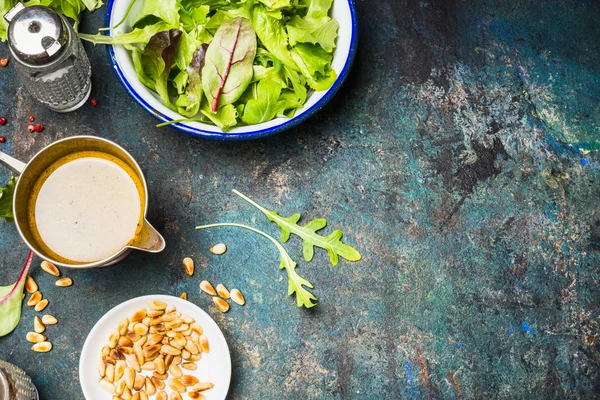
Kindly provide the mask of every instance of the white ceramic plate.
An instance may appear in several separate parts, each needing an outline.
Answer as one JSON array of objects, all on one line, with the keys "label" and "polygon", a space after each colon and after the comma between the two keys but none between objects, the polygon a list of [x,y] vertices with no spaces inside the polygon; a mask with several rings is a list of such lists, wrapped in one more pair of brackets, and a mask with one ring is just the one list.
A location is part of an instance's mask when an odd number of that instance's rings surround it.
[{"label": "white ceramic plate", "polygon": [[[79,372],[81,387],[86,400],[111,400],[112,396],[99,385],[97,367],[99,361],[101,348],[107,343],[110,333],[116,329],[119,321],[125,317],[131,317],[134,312],[141,308],[147,308],[149,300],[158,300],[173,306],[180,312],[194,318],[201,326],[209,341],[210,353],[203,354],[196,371],[185,371],[186,374],[194,375],[202,382],[211,382],[215,385],[213,389],[203,392],[207,400],[224,400],[228,392],[231,376],[231,360],[228,346],[222,332],[212,318],[204,311],[192,303],[177,297],[162,295],[150,295],[135,298],[120,304],[109,311],[98,321],[88,336],[83,347],[80,359]],[[165,391],[170,394],[172,390],[167,385]],[[146,370],[141,373],[151,376]],[[188,398],[184,394],[182,398]]]},{"label": "white ceramic plate", "polygon": [[[353,0],[334,0],[331,15],[340,24],[332,66],[339,76],[334,83],[327,91],[315,92],[310,93],[303,108],[299,109],[292,118],[279,118],[260,124],[235,127],[225,134],[217,126],[196,122],[182,122],[168,125],[178,130],[194,136],[218,140],[249,140],[272,135],[294,127],[308,118],[322,108],[337,92],[348,75],[356,54],[358,43],[358,35],[357,18]],[[149,89],[139,81],[129,52],[122,46],[108,46],[109,57],[116,75],[127,91],[140,105],[161,122],[165,122],[185,118],[164,105],[158,94]],[[131,0],[108,0],[107,5],[107,27],[114,26],[123,18]],[[137,2],[133,7],[126,21],[114,31],[110,31],[111,35],[130,32],[132,23],[141,7],[141,2]]]}]

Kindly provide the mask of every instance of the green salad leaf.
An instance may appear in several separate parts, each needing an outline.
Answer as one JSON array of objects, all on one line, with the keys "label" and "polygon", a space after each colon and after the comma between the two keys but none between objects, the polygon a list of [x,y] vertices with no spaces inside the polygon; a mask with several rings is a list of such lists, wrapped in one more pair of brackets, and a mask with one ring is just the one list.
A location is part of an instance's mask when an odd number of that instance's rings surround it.
[{"label": "green salad leaf", "polygon": [[12,221],[13,217],[13,204],[14,192],[16,184],[16,178],[12,177],[6,185],[6,186],[0,189],[0,218],[4,218],[8,221]]},{"label": "green salad leaf", "polygon": [[310,308],[315,306],[317,298],[304,287],[313,289],[313,285],[307,280],[299,275],[296,271],[297,264],[293,261],[287,252],[279,242],[269,235],[264,232],[246,225],[231,223],[219,223],[210,225],[198,226],[195,228],[198,230],[216,227],[237,227],[249,230],[259,234],[270,240],[276,246],[280,253],[280,269],[284,269],[287,271],[288,281],[288,295],[292,295],[295,294],[297,306],[302,307]]},{"label": "green salad leaf", "polygon": [[299,71],[298,67],[294,60],[291,58],[290,51],[288,47],[288,38],[283,20],[270,16],[266,8],[259,4],[252,7],[252,23],[253,27],[265,48],[276,58],[290,69]]},{"label": "green salad leaf", "polygon": [[[165,104],[186,118],[177,121],[199,121],[216,125],[225,132],[236,126],[262,123],[278,117],[290,117],[306,103],[310,90],[323,91],[331,87],[337,78],[332,62],[340,25],[330,16],[333,0],[131,0],[131,4],[142,1],[140,12],[134,16],[125,15],[122,21],[130,21],[131,31],[122,33],[111,30],[112,37],[102,34],[80,34],[81,38],[96,44],[123,45],[130,52],[139,81],[159,94]],[[176,30],[181,34],[165,47],[156,43],[169,36]],[[192,58],[202,46],[207,49],[198,75],[199,60]],[[62,0],[75,7],[80,0]],[[54,0],[29,0],[34,1],[58,1]],[[172,53],[175,58],[169,63]],[[74,7],[71,13],[78,12]]]},{"label": "green salad leaf", "polygon": [[289,42],[291,46],[301,43],[307,43],[318,44],[326,51],[331,53],[335,47],[335,40],[339,26],[338,22],[330,18],[325,18],[325,20],[313,20],[295,16],[287,23],[286,27],[289,37]]},{"label": "green salad leaf", "polygon": [[29,270],[33,257],[33,252],[30,251],[25,264],[17,280],[14,284],[6,286],[0,286],[0,337],[7,335],[15,329],[19,322],[21,316],[23,295],[23,291],[25,283],[25,279]]},{"label": "green salad leaf", "polygon": [[292,233],[301,237],[303,241],[303,255],[306,261],[311,261],[314,255],[314,245],[327,250],[330,260],[333,265],[337,265],[340,256],[350,261],[357,261],[361,259],[360,253],[355,249],[341,242],[343,234],[341,230],[336,230],[327,236],[321,236],[316,232],[326,227],[327,221],[322,218],[312,220],[304,226],[300,226],[296,223],[301,219],[301,214],[295,214],[289,217],[285,218],[281,216],[276,212],[268,210],[258,204],[243,194],[234,189],[233,192],[257,208],[266,215],[269,220],[276,223],[281,229],[281,241],[285,243],[288,241]]},{"label": "green salad leaf", "polygon": [[252,79],[253,71],[252,65],[256,54],[257,43],[256,36],[249,21],[241,16],[225,23],[220,26],[206,52],[206,61],[202,71],[202,84],[204,92],[209,102],[211,111],[215,114],[221,106],[234,103],[244,92]]},{"label": "green salad leaf", "polygon": [[180,7],[177,0],[143,0],[141,9],[137,15],[133,23],[133,27],[140,26],[140,22],[144,21],[147,17],[152,16],[154,21],[157,19],[166,23],[172,26],[178,26],[180,21],[179,12]]},{"label": "green salad leaf", "polygon": [[247,124],[257,124],[263,122],[269,121],[279,114],[283,112],[287,104],[285,100],[280,100],[281,90],[281,85],[276,81],[269,79],[261,79],[255,87],[256,88],[254,98],[248,101],[245,106],[242,121]]},{"label": "green salad leaf", "polygon": [[182,32],[177,29],[170,29],[172,30],[156,33],[150,40],[141,55],[141,64],[146,75],[154,85],[153,89],[159,94],[167,106],[175,110],[175,108],[171,103],[168,92],[167,81],[174,61],[177,48]]},{"label": "green salad leaf", "polygon": [[206,52],[208,46],[204,43],[194,53],[187,69],[187,86],[184,93],[178,97],[177,104],[179,113],[187,117],[194,117],[199,111],[203,93],[201,72],[205,62]]},{"label": "green salad leaf", "polygon": [[[127,33],[110,36],[102,34],[94,34],[96,35],[79,33],[79,37],[94,44],[126,45],[137,44],[142,44],[146,45],[155,34],[173,29],[171,25],[164,22],[160,22],[152,25],[147,25],[143,28],[136,28],[132,31]],[[131,46],[129,49],[133,49]]]}]

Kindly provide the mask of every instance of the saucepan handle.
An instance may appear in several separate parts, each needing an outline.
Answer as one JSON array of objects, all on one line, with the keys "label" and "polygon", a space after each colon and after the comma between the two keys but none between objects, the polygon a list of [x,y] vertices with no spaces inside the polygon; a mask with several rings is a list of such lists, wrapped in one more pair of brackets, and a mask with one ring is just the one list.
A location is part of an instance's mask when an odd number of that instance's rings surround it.
[{"label": "saucepan handle", "polygon": [[19,175],[22,173],[25,168],[26,164],[0,151],[0,165],[3,165],[12,171],[14,174]]}]

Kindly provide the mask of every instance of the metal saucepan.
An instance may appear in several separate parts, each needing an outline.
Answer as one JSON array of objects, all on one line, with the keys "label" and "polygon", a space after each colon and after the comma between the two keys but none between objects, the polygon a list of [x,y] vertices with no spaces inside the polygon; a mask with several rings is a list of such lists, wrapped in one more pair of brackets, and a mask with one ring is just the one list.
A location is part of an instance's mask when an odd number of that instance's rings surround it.
[{"label": "metal saucepan", "polygon": [[[148,197],[148,191],[146,181],[138,164],[128,152],[118,145],[108,140],[92,136],[75,136],[56,141],[40,151],[26,164],[0,151],[0,164],[6,166],[19,177],[16,185],[13,204],[14,221],[23,240],[31,250],[43,259],[63,267],[82,268],[88,268],[106,266],[116,263],[124,258],[134,249],[155,253],[162,251],[165,247],[165,241],[158,231],[150,225],[146,218]],[[36,241],[29,227],[28,212],[29,200],[32,194],[32,188],[41,174],[53,163],[63,157],[80,151],[97,151],[106,153],[119,159],[129,166],[143,185],[144,192],[143,205],[143,221],[142,228],[132,241],[114,254],[102,260],[84,264],[72,264],[57,260],[48,255]]]}]

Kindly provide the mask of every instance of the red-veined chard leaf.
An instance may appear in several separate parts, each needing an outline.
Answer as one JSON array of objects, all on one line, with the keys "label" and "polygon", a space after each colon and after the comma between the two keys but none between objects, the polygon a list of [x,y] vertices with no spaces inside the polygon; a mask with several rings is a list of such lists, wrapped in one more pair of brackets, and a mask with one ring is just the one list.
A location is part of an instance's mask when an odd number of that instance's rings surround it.
[{"label": "red-veined chard leaf", "polygon": [[220,107],[232,103],[240,97],[251,81],[253,73],[252,65],[256,54],[257,44],[256,35],[250,23],[246,18],[238,17],[221,25],[207,50],[205,65],[202,71],[202,85],[210,106],[210,110],[215,114]]},{"label": "red-veined chard leaf", "polygon": [[23,290],[27,274],[33,258],[33,253],[30,251],[25,264],[16,282],[12,285],[0,287],[0,337],[4,336],[13,331],[18,324],[21,315],[23,294]]}]

